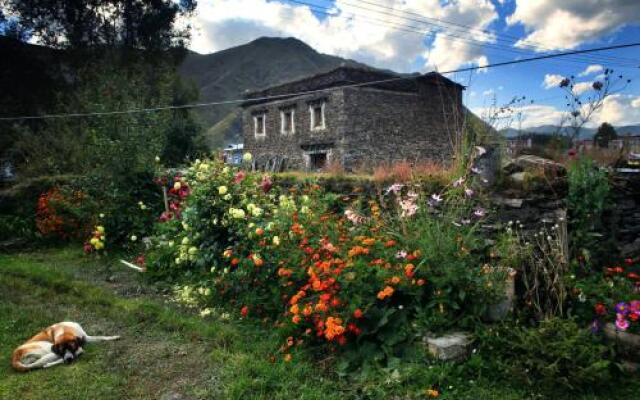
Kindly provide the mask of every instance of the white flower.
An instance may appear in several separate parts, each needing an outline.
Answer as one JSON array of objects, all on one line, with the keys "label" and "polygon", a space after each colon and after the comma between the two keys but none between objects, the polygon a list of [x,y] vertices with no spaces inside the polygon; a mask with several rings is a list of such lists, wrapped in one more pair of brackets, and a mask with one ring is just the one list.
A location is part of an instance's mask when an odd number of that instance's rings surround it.
[{"label": "white flower", "polygon": [[462,185],[464,183],[465,179],[464,177],[460,177],[460,178],[454,181],[453,183],[453,187],[458,187]]},{"label": "white flower", "polygon": [[212,309],[210,308],[206,308],[202,310],[201,309],[200,316],[204,318],[212,314]]},{"label": "white flower", "polygon": [[481,208],[477,208],[474,212],[474,216],[479,217],[484,217],[486,215],[486,211],[485,210]]},{"label": "white flower", "polygon": [[160,162],[160,157],[159,156],[155,156],[155,160],[156,162]]},{"label": "white flower", "polygon": [[480,174],[481,172],[478,168],[474,167],[472,167],[471,170],[474,174]]},{"label": "white flower", "polygon": [[130,238],[130,240],[134,242],[137,241],[137,237],[136,235],[132,235]]},{"label": "white flower", "polygon": [[188,237],[185,237],[183,238],[181,243],[184,245],[188,245],[190,242]]},{"label": "white flower", "polygon": [[402,184],[396,183],[392,185],[387,189],[386,194],[391,193],[389,192],[397,193],[405,186]]},{"label": "white flower", "polygon": [[431,198],[435,203],[439,203],[442,202],[442,198],[440,194],[433,194],[432,193]]},{"label": "white flower", "polygon": [[486,153],[486,149],[484,147],[480,146],[476,146],[477,156],[479,157],[485,154]]},{"label": "white flower", "polygon": [[104,218],[105,216],[105,214],[104,213],[100,213],[99,216],[100,218]]},{"label": "white flower", "polygon": [[474,191],[473,190],[469,188],[465,188],[464,192],[467,197],[472,197],[474,195]]},{"label": "white flower", "polygon": [[278,236],[274,236],[272,240],[274,246],[279,246],[280,244],[280,238]]},{"label": "white flower", "polygon": [[179,182],[175,182],[174,185],[174,189],[176,190],[180,190],[182,185],[181,186],[181,182],[177,181]]}]

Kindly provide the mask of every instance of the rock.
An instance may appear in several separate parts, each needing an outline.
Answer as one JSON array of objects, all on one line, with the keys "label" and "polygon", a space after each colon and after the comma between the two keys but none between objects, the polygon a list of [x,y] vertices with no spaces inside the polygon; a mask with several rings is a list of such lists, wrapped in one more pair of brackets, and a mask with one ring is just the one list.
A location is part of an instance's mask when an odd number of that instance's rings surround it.
[{"label": "rock", "polygon": [[604,336],[608,339],[616,342],[623,352],[622,357],[629,356],[636,356],[640,355],[640,335],[627,332],[619,331],[613,323],[607,323],[603,329]]},{"label": "rock", "polygon": [[509,179],[513,182],[521,184],[522,183],[523,183],[526,177],[526,172],[518,172],[510,175],[509,174]]},{"label": "rock", "polygon": [[170,392],[166,393],[160,397],[160,400],[183,400],[187,399],[181,394],[176,392]]},{"label": "rock", "polygon": [[470,346],[473,341],[471,334],[460,332],[456,332],[437,337],[433,336],[425,337],[428,349],[428,350],[431,355],[439,360],[446,361],[460,361],[466,359],[470,352]]},{"label": "rock", "polygon": [[509,268],[505,271],[506,275],[506,280],[504,290],[504,298],[500,302],[488,306],[486,314],[484,317],[488,322],[497,322],[506,318],[507,316],[513,309],[515,301],[515,284],[516,270]]},{"label": "rock", "polygon": [[117,279],[118,278],[114,275],[111,275],[106,278],[106,281],[110,283],[114,283]]},{"label": "rock", "polygon": [[495,203],[500,205],[504,205],[513,208],[521,208],[523,204],[524,200],[519,198],[513,198],[495,197],[494,200]]},{"label": "rock", "polygon": [[513,159],[503,166],[503,172],[508,175],[515,173],[521,172],[525,171],[523,167],[515,163]]},{"label": "rock", "polygon": [[527,170],[542,168],[549,171],[554,170],[560,172],[567,172],[564,166],[554,161],[544,158],[532,155],[523,155],[518,157],[514,160],[514,164],[526,171]]},{"label": "rock", "polygon": [[620,250],[622,258],[623,257],[633,257],[637,255],[640,255],[640,238],[637,238],[636,240],[631,243],[626,244],[622,246]]}]

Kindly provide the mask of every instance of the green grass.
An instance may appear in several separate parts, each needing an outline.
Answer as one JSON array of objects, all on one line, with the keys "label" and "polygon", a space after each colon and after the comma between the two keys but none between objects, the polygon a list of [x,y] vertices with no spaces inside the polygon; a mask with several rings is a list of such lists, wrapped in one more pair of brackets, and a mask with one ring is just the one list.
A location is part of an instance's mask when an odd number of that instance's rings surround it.
[{"label": "green grass", "polygon": [[[424,390],[434,384],[439,384],[442,389],[441,399],[515,399],[537,398],[522,390],[478,377],[466,378],[464,365],[436,363],[430,366],[426,362],[395,366],[386,370],[373,370],[356,380],[338,379],[330,363],[315,361],[305,354],[295,354],[293,362],[285,363],[277,351],[281,341],[274,330],[253,321],[205,319],[167,302],[161,290],[138,280],[139,275],[106,258],[95,260],[74,249],[51,250],[0,256],[0,399],[169,399],[425,399]],[[71,364],[25,373],[14,372],[9,365],[11,353],[15,347],[46,326],[64,320],[79,321],[89,334],[122,335],[121,341],[90,344],[81,359]],[[602,398],[627,398],[635,389],[627,388],[626,393],[610,393]],[[588,395],[584,400],[598,398]]]}]

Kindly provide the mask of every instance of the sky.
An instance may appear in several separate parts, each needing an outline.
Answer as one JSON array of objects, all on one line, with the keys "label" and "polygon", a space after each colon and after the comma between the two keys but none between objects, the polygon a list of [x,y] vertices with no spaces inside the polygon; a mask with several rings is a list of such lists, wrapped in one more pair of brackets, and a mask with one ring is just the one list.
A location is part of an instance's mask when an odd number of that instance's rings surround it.
[{"label": "sky", "polygon": [[[193,29],[190,47],[196,52],[207,54],[243,44],[262,36],[279,37],[296,37],[321,52],[352,59],[377,67],[403,72],[449,71],[471,65],[482,65],[530,57],[554,51],[578,50],[640,41],[640,0],[199,0],[197,12],[189,21]],[[446,75],[466,86],[465,104],[479,115],[488,118],[494,105],[501,106],[515,97],[526,96],[526,101],[520,102],[509,124],[522,128],[559,123],[565,108],[564,92],[557,86],[563,77],[574,76],[579,84],[573,89],[585,98],[593,95],[591,85],[607,67],[625,78],[614,85],[615,93],[606,99],[601,110],[592,118],[591,127],[606,121],[617,126],[640,124],[640,47]]]}]

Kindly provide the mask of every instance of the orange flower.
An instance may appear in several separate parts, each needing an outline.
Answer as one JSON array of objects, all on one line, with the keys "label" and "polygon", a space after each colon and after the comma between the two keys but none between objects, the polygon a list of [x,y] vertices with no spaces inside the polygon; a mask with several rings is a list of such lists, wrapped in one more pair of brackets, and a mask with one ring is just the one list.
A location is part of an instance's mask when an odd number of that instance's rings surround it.
[{"label": "orange flower", "polygon": [[363,313],[361,309],[359,308],[358,308],[354,311],[353,316],[357,319],[359,319],[363,317]]},{"label": "orange flower", "polygon": [[223,252],[223,257],[228,258],[229,258],[233,255],[233,251],[230,249],[228,249]]},{"label": "orange flower", "polygon": [[312,307],[309,305],[308,305],[304,307],[303,311],[303,315],[306,316],[310,316],[312,312]]},{"label": "orange flower", "polygon": [[299,308],[298,304],[295,304],[291,306],[289,310],[290,312],[290,313],[294,314],[294,315],[299,313]]},{"label": "orange flower", "polygon": [[285,354],[284,357],[284,361],[286,362],[290,362],[292,359],[292,355],[290,354]]},{"label": "orange flower", "polygon": [[383,300],[388,297],[392,296],[394,292],[394,288],[390,286],[386,286],[384,289],[377,294],[377,298],[380,300]]},{"label": "orange flower", "polygon": [[231,265],[233,266],[237,266],[239,264],[240,260],[237,258],[233,258],[231,261]]},{"label": "orange flower", "polygon": [[299,323],[301,319],[299,315],[294,315],[292,319],[292,321],[294,324],[298,324]]},{"label": "orange flower", "polygon": [[262,258],[258,255],[253,255],[252,258],[253,262],[256,267],[260,267],[263,266],[264,262]]},{"label": "orange flower", "polygon": [[385,243],[385,247],[391,247],[395,246],[397,242],[394,240],[389,240]]},{"label": "orange flower", "polygon": [[391,283],[396,285],[400,283],[401,279],[397,276],[393,276],[391,279]]},{"label": "orange flower", "polygon": [[315,305],[315,311],[318,312],[326,312],[328,309],[328,307],[326,303],[320,302]]},{"label": "orange flower", "polygon": [[259,236],[263,235],[264,233],[264,229],[260,228],[257,228],[255,231],[256,235]]},{"label": "orange flower", "polygon": [[292,272],[292,270],[285,268],[279,268],[278,271],[278,276],[283,277],[287,277],[291,276]]},{"label": "orange flower", "polygon": [[412,264],[407,264],[404,268],[404,272],[406,277],[408,278],[412,278],[414,274],[414,270],[415,266]]},{"label": "orange flower", "polygon": [[366,238],[362,240],[362,244],[366,246],[371,246],[375,244],[376,240],[372,238]]},{"label": "orange flower", "polygon": [[344,333],[345,329],[342,325],[342,320],[337,317],[328,317],[325,323],[326,328],[324,334],[326,339],[330,341]]},{"label": "orange flower", "polygon": [[439,397],[439,391],[435,389],[427,389],[426,394],[429,398],[435,398]]}]

